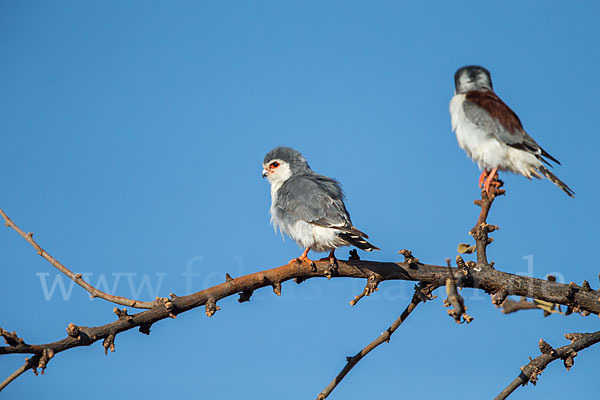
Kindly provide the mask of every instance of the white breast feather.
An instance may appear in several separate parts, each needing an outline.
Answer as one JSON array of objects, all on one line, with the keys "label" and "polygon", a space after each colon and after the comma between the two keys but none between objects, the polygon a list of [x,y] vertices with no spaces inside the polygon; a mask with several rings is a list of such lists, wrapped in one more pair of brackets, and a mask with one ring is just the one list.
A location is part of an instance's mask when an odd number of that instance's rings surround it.
[{"label": "white breast feather", "polygon": [[271,222],[277,232],[278,228],[282,234],[286,234],[296,241],[298,245],[304,248],[310,247],[313,251],[320,252],[327,251],[347,244],[337,236],[341,231],[334,228],[321,227],[307,222],[299,220],[292,224],[278,218],[277,214],[275,211],[277,193],[282,184],[274,182],[271,187],[271,197],[272,201],[270,210],[271,218]]},{"label": "white breast feather", "polygon": [[450,108],[452,128],[456,135],[459,146],[464,149],[468,156],[476,162],[480,168],[489,170],[495,168],[502,170],[506,170],[521,174],[530,178],[532,173],[541,163],[536,156],[526,151],[520,150],[502,143],[489,135],[469,120],[464,113],[463,104],[465,100],[465,94],[458,94],[453,96],[450,102]]}]

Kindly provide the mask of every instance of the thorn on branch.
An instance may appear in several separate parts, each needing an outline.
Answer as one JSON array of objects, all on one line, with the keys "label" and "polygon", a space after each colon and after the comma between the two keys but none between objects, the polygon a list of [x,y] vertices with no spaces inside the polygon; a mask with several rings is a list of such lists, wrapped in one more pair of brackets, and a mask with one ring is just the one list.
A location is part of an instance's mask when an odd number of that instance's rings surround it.
[{"label": "thorn on branch", "polygon": [[356,296],[350,303],[351,306],[354,306],[361,299],[365,296],[368,296],[374,292],[378,290],[378,285],[381,281],[381,277],[373,274],[368,278],[364,289],[362,293]]},{"label": "thorn on branch", "polygon": [[281,291],[282,287],[281,282],[276,282],[272,284],[273,290],[273,291],[277,296],[281,296]]},{"label": "thorn on branch", "polygon": [[205,310],[206,314],[208,317],[212,317],[216,312],[216,311],[220,310],[220,307],[216,305],[216,301],[213,297],[209,297],[205,305]]},{"label": "thorn on branch", "polygon": [[81,339],[80,334],[80,328],[76,325],[74,323],[70,323],[66,329],[68,336],[73,337],[71,338],[76,338],[79,340]]},{"label": "thorn on branch", "polygon": [[539,348],[542,354],[547,354],[552,356],[556,353],[554,348],[542,339],[540,339],[539,342]]},{"label": "thorn on branch", "polygon": [[115,352],[115,346],[114,342],[115,338],[115,334],[110,333],[105,339],[104,338],[103,344],[105,355],[107,355],[109,348],[111,352]]},{"label": "thorn on branch", "polygon": [[565,368],[566,368],[568,372],[570,369],[574,364],[574,359],[577,355],[578,354],[576,351],[572,350],[571,351],[563,360]]},{"label": "thorn on branch", "polygon": [[456,258],[456,263],[458,268],[463,269],[468,269],[468,268],[463,258],[459,255],[457,255]]},{"label": "thorn on branch", "polygon": [[584,280],[581,287],[582,291],[588,292],[592,291],[591,287],[588,281],[586,280]]},{"label": "thorn on branch", "polygon": [[178,297],[177,295],[173,293],[169,293],[169,297],[172,299],[174,299]]},{"label": "thorn on branch", "polygon": [[229,275],[231,274],[226,273],[226,282],[229,282],[233,280],[233,278]]},{"label": "thorn on branch", "polygon": [[150,323],[142,323],[139,328],[139,332],[143,333],[144,334],[149,335],[152,324]]},{"label": "thorn on branch", "polygon": [[419,259],[413,256],[411,251],[406,249],[401,250],[397,252],[405,257],[404,258],[404,262],[408,264],[410,268],[415,268],[417,267],[419,263]]},{"label": "thorn on branch", "polygon": [[301,277],[296,277],[295,279],[294,277],[294,282],[299,285],[300,284],[305,281],[305,279]]},{"label": "thorn on branch", "polygon": [[360,257],[356,249],[351,249],[349,252],[349,261],[359,261],[360,259]]},{"label": "thorn on branch", "polygon": [[130,321],[134,318],[132,317],[134,316],[128,315],[127,310],[128,309],[124,308],[122,310],[116,307],[113,310],[113,311],[117,316],[119,320],[125,320]]},{"label": "thorn on branch", "polygon": [[15,331],[11,332],[9,332],[1,328],[0,329],[0,336],[2,336],[7,344],[10,346],[15,346],[21,344],[25,344],[24,340],[21,338],[19,338]]},{"label": "thorn on branch", "polygon": [[239,293],[239,297],[238,302],[241,303],[245,302],[249,302],[252,295],[253,294],[253,290],[246,290]]},{"label": "thorn on branch", "polygon": [[547,275],[547,280],[550,282],[556,282],[556,277],[552,275]]}]

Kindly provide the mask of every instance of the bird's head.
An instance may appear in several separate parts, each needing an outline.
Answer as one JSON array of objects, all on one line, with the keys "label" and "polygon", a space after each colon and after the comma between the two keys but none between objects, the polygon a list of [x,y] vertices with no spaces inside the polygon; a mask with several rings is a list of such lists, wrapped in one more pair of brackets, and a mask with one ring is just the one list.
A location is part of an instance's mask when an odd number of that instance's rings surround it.
[{"label": "bird's head", "polygon": [[291,148],[283,146],[272,149],[265,157],[263,163],[263,169],[262,174],[263,178],[267,178],[271,184],[281,184],[293,176],[311,170],[303,156],[297,151]]},{"label": "bird's head", "polygon": [[490,72],[486,69],[480,66],[466,66],[457,70],[454,77],[455,83],[455,94],[460,94],[475,90],[480,91],[493,91],[493,90]]}]

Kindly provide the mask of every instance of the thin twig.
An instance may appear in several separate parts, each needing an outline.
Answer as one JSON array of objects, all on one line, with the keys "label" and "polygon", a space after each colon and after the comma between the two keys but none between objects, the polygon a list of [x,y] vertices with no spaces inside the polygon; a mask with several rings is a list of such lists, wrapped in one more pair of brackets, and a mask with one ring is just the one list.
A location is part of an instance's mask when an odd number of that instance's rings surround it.
[{"label": "thin twig", "polygon": [[355,297],[351,302],[350,300],[350,305],[353,306],[359,302],[363,297],[368,296],[376,291],[378,291],[378,285],[380,282],[380,277],[375,276],[377,275],[371,275],[367,280],[367,282],[363,291],[363,292],[356,296]]},{"label": "thin twig", "polygon": [[444,306],[449,307],[454,307],[448,310],[448,315],[452,317],[455,321],[460,324],[464,321],[469,323],[474,319],[466,313],[467,307],[464,303],[464,300],[458,291],[457,283],[454,277],[453,271],[449,259],[447,259],[448,269],[448,277],[446,280],[446,292],[448,296],[446,300],[444,300]]},{"label": "thin twig", "polygon": [[389,342],[391,336],[396,330],[406,319],[416,307],[420,303],[429,299],[431,292],[436,288],[430,285],[424,285],[421,283],[415,287],[415,293],[411,301],[401,315],[386,331],[382,333],[372,342],[352,357],[347,357],[347,363],[341,371],[318,396],[316,400],[325,400],[335,388],[344,378],[347,374],[361,359],[378,346],[385,342]]},{"label": "thin twig", "polygon": [[12,228],[36,249],[37,253],[49,262],[56,268],[63,273],[88,292],[89,292],[92,297],[98,297],[116,304],[142,309],[149,309],[154,306],[154,302],[144,302],[130,299],[123,297],[111,295],[97,289],[88,283],[83,279],[81,274],[75,274],[43,249],[37,242],[33,240],[33,234],[24,232],[6,215],[2,209],[0,209],[0,214],[4,218],[6,226]]},{"label": "thin twig", "polygon": [[23,365],[14,372],[1,383],[0,384],[0,391],[1,391],[9,384],[22,374],[28,370],[33,368],[34,367],[36,362],[35,360],[36,356],[31,358],[27,359],[24,365]]},{"label": "thin twig", "polygon": [[476,224],[471,230],[470,233],[474,238],[476,242],[477,262],[479,266],[489,266],[486,251],[487,246],[491,243],[492,239],[489,239],[488,234],[499,227],[487,224],[487,218],[491,207],[494,201],[497,196],[505,194],[505,190],[494,187],[490,187],[490,192],[489,196],[485,189],[481,191],[481,199],[475,200],[473,203],[481,207],[480,215]]},{"label": "thin twig", "polygon": [[504,400],[520,386],[527,384],[530,380],[534,384],[536,384],[538,375],[541,374],[548,364],[558,359],[562,359],[568,371],[572,366],[577,352],[600,342],[600,331],[592,333],[574,333],[564,335],[569,340],[571,340],[571,344],[555,349],[540,339],[540,349],[542,354],[531,361],[521,369],[519,376],[512,381],[494,400]]}]

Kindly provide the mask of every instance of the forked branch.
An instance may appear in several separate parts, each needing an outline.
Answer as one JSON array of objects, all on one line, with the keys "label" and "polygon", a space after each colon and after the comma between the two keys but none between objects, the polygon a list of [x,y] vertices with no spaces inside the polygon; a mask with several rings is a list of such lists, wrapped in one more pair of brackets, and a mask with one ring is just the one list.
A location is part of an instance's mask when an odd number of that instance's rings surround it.
[{"label": "forked branch", "polygon": [[354,366],[366,355],[382,343],[388,343],[392,335],[397,329],[406,319],[416,307],[420,303],[432,299],[431,292],[437,288],[430,284],[421,283],[415,286],[415,292],[410,303],[398,318],[387,330],[382,333],[374,340],[355,355],[346,358],[347,363],[340,372],[317,397],[317,400],[325,400],[329,395]]},{"label": "forked branch", "polygon": [[[8,225],[24,238],[50,263],[94,296],[119,304],[147,310],[129,316],[126,309],[115,309],[118,320],[101,326],[91,327],[70,324],[67,328],[67,337],[54,342],[43,344],[27,344],[15,334],[0,329],[7,345],[0,347],[0,355],[20,353],[33,355],[0,385],[0,391],[18,376],[28,370],[44,369],[51,358],[59,353],[76,347],[88,346],[102,339],[105,352],[114,351],[116,334],[136,328],[142,333],[149,334],[151,326],[158,321],[175,317],[181,313],[203,306],[208,317],[221,309],[216,303],[226,297],[238,294],[240,302],[249,301],[255,290],[264,287],[272,287],[275,294],[281,295],[283,282],[293,279],[298,283],[313,278],[352,278],[367,279],[367,286],[355,301],[374,292],[380,282],[388,280],[399,280],[420,282],[408,307],[386,332],[354,356],[349,358],[346,366],[321,394],[319,398],[325,398],[361,358],[377,346],[387,340],[419,303],[427,299],[435,288],[447,285],[450,291],[448,302],[455,307],[454,317],[467,319],[456,288],[475,288],[492,295],[493,304],[502,304],[509,295],[526,297],[556,305],[565,305],[570,312],[579,312],[583,315],[600,314],[600,293],[585,282],[580,286],[572,282],[567,285],[553,281],[505,273],[494,269],[487,259],[486,248],[491,241],[487,234],[498,227],[487,224],[487,217],[494,197],[504,192],[494,188],[490,197],[485,192],[476,203],[482,207],[477,225],[471,230],[476,241],[478,264],[457,257],[458,268],[436,265],[423,264],[407,250],[401,251],[405,258],[404,262],[380,262],[359,260],[353,255],[348,261],[339,260],[336,273],[332,276],[328,260],[313,264],[293,263],[233,279],[227,274],[223,283],[190,295],[179,297],[171,293],[171,299],[159,298],[152,302],[141,302],[107,294],[94,288],[55,259],[34,241],[31,234],[27,234],[15,225],[1,209],[0,213]],[[523,372],[515,381],[518,385],[534,379],[546,364],[557,358],[572,359],[573,353],[600,341],[600,332],[575,337],[573,344],[543,354],[524,367]]]},{"label": "forked branch", "polygon": [[571,344],[555,349],[554,349],[547,343],[540,338],[539,347],[542,354],[531,361],[521,369],[520,375],[508,385],[494,400],[504,400],[520,386],[526,385],[530,381],[535,385],[539,376],[549,363],[558,359],[562,359],[565,367],[568,371],[573,365],[575,356],[577,356],[577,352],[589,347],[600,342],[600,331],[592,333],[576,333],[566,334],[564,337],[571,341]]}]

